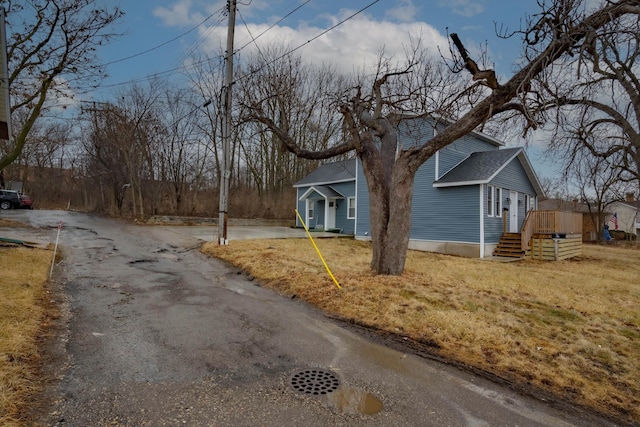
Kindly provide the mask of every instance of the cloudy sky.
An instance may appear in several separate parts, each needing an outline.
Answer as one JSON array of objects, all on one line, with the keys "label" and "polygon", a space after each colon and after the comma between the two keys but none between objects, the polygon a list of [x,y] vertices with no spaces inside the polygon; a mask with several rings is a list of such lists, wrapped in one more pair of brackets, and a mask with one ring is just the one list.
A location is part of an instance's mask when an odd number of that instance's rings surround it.
[{"label": "cloudy sky", "polygon": [[[438,48],[448,53],[447,33],[458,33],[468,50],[478,52],[483,45],[487,49],[490,61],[503,80],[511,76],[521,48],[521,40],[516,36],[506,40],[495,35],[497,30],[510,31],[519,29],[529,15],[537,12],[537,1],[531,0],[238,0],[235,42],[235,48],[244,56],[275,43],[290,46],[307,61],[331,63],[347,72],[374,66],[377,55],[383,48],[386,55],[394,55],[400,58],[411,37],[421,37],[427,46],[438,56]],[[109,78],[101,89],[89,96],[106,101],[130,82],[144,83],[151,76],[160,75],[173,79],[180,79],[190,58],[194,55],[217,56],[225,46],[227,31],[226,0],[104,0],[111,5],[118,4],[126,14],[120,29],[124,35],[100,52],[100,59],[108,65]],[[543,176],[552,174],[541,158],[541,151],[534,144],[529,150],[530,157]],[[510,145],[523,145],[525,141],[512,141]]]},{"label": "cloudy sky", "polygon": [[[372,66],[382,48],[387,55],[401,56],[411,37],[421,37],[437,56],[439,48],[448,51],[447,31],[458,33],[469,50],[474,50],[485,44],[498,71],[504,75],[511,74],[513,62],[519,54],[519,39],[504,40],[495,36],[495,23],[509,29],[517,29],[527,13],[535,12],[533,0],[520,1],[506,0],[340,0],[244,0],[239,2],[236,26],[235,49],[242,49],[241,54],[252,53],[258,48],[277,43],[300,48],[295,52],[310,61],[331,63],[346,71]],[[152,74],[178,75],[191,54],[217,55],[225,45],[227,32],[226,1],[196,0],[122,0],[109,2],[119,4],[126,14],[120,29],[126,33],[99,54],[105,63],[117,61],[109,65],[110,78],[106,85],[125,83],[131,80],[143,80]]]}]

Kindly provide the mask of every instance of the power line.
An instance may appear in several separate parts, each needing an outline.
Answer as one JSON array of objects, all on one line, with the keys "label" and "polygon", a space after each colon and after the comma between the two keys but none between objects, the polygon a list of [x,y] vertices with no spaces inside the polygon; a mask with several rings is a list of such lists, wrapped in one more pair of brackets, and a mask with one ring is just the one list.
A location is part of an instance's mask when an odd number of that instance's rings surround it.
[{"label": "power line", "polygon": [[[259,72],[265,68],[270,66],[276,62],[295,52],[319,38],[347,22],[379,2],[381,0],[375,0],[362,8],[311,38],[255,70],[238,78],[238,81],[245,79]],[[220,54],[213,58],[209,58],[186,65],[179,66],[138,78],[126,81],[99,86],[100,89],[110,88],[147,81],[179,71],[186,71],[200,65],[217,59],[221,61],[224,57]],[[240,48],[234,51],[234,55],[252,43],[258,38],[275,27],[279,23],[291,15],[312,0],[308,0],[297,7],[257,36]],[[80,93],[89,93],[92,92],[88,90]],[[222,64],[216,68],[222,69]]]},{"label": "power line", "polygon": [[[270,26],[265,30],[254,38],[248,28],[247,24],[241,14],[241,18],[252,40],[248,42],[238,49],[233,53],[237,53],[241,51],[245,48],[252,43],[256,44],[257,48],[256,40],[279,24],[294,13],[310,2],[312,0],[308,0],[303,3],[288,13],[286,15]],[[237,12],[240,12],[239,8]]]},{"label": "power line", "polygon": [[271,61],[245,75],[240,77],[238,80],[245,79],[259,72],[265,68],[293,53],[331,31],[340,26],[371,7],[381,0],[375,0],[351,15],[335,24],[331,27],[323,31],[317,35],[303,43],[285,53]]},{"label": "power line", "polygon": [[[84,94],[94,92],[99,88],[103,89],[146,81],[169,74],[182,69],[188,69],[188,67],[176,65],[168,70],[152,74],[142,77],[106,85],[98,85],[85,90],[79,93]],[[138,53],[116,60],[99,65],[104,66],[120,62],[140,56],[164,46],[187,35],[203,25],[213,16],[225,10],[224,6],[208,16],[198,24],[187,31],[169,40],[158,45]],[[203,39],[225,19],[223,15],[215,24],[208,29],[206,34],[199,37],[188,50],[175,61],[174,64],[178,63],[197,47],[197,45],[201,43]],[[215,59],[211,58],[192,65],[194,65]]]},{"label": "power line", "polygon": [[158,49],[183,37],[189,34],[206,23],[210,18],[224,10],[224,8],[222,8],[208,16],[202,21],[195,26],[185,32],[178,35],[160,44],[140,52],[115,60],[102,64],[102,66],[105,66],[125,61],[140,56]]},{"label": "power line", "polygon": [[[267,59],[258,45],[256,41],[257,38],[254,38],[249,28],[247,23],[244,19],[239,9],[238,8],[238,13],[242,22],[243,22],[245,28],[251,39],[253,44],[255,44],[256,48],[263,59],[266,63]],[[249,42],[243,46],[236,52],[234,54],[239,52],[244,48],[250,44],[252,42]],[[269,30],[266,30],[257,37],[259,37],[263,34]],[[274,27],[272,25],[269,29]]]}]

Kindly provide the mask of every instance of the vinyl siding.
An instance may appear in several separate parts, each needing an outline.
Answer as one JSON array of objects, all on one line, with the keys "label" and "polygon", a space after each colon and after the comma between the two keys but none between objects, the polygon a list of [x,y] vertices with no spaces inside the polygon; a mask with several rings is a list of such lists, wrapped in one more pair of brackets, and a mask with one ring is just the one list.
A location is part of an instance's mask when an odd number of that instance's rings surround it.
[{"label": "vinyl siding", "polygon": [[406,148],[423,145],[425,142],[433,137],[433,123],[431,120],[419,119],[410,119],[404,121],[399,124],[397,129],[398,133],[398,140],[400,145]]},{"label": "vinyl siding", "polygon": [[[461,187],[434,188],[436,161],[435,155],[424,163],[417,172],[414,183],[414,194],[412,204],[412,224],[410,232],[410,240],[446,241],[468,243],[480,243],[480,211],[479,190],[477,185]],[[470,135],[468,135],[440,150],[437,161],[440,176],[461,162],[473,152],[499,149],[495,145]],[[357,168],[357,236],[370,236],[369,196],[365,178],[360,163]],[[433,138],[433,125],[431,121],[422,120],[399,126],[400,142],[404,148],[424,143],[425,139]]]},{"label": "vinyl siding", "polygon": [[[496,216],[491,217],[487,216],[486,206],[487,202],[488,185],[483,185],[483,197],[484,213],[485,217],[484,219],[485,237],[484,235],[485,244],[489,244],[498,243],[503,232],[503,216],[498,217]],[[501,198],[503,207],[507,206],[506,203],[506,199],[509,195],[509,190],[503,188]],[[497,187],[501,186],[493,183],[491,184]],[[503,211],[500,215],[504,215]]]},{"label": "vinyl siding", "polygon": [[491,144],[473,137],[472,135],[467,135],[462,138],[447,146],[440,150],[438,155],[439,167],[438,174],[439,176],[433,179],[438,179],[464,160],[473,152],[488,151],[499,149]]},{"label": "vinyl siding", "polygon": [[[478,243],[480,238],[480,230],[479,195],[478,186],[453,187],[449,188],[433,188],[436,160],[434,156],[422,165],[416,175],[414,183],[414,194],[412,204],[412,224],[409,239],[422,240],[466,242]],[[368,190],[361,166],[358,167],[357,236],[370,236],[370,222]]]},{"label": "vinyl siding", "polygon": [[330,185],[333,189],[343,195],[344,199],[337,200],[338,206],[336,212],[336,228],[340,229],[342,234],[354,234],[355,224],[355,219],[348,219],[348,197],[355,197],[355,184],[354,180],[349,182],[344,182]]},{"label": "vinyl siding", "polygon": [[366,180],[363,173],[363,169],[359,159],[356,171],[357,194],[356,205],[356,236],[370,236],[371,232],[370,219],[369,196]]},{"label": "vinyl siding", "polygon": [[[504,167],[502,171],[490,182],[490,185],[502,188],[502,197],[503,207],[509,207],[507,200],[510,190],[518,191],[518,230],[520,230],[526,217],[525,194],[527,194],[531,197],[535,197],[536,193],[534,188],[529,180],[523,167],[518,157]],[[488,243],[498,242],[503,229],[503,221],[500,217],[498,222],[495,218],[486,218],[485,223],[485,241]],[[485,201],[486,199],[486,187],[485,189]],[[509,219],[507,212],[507,224]]]},{"label": "vinyl siding", "polygon": [[505,166],[500,173],[489,183],[492,185],[517,191],[520,193],[535,195],[535,190],[531,184],[518,158],[516,158]]},{"label": "vinyl siding", "polygon": [[[487,184],[482,185],[483,201],[479,200],[481,192],[478,185],[457,186],[437,188],[433,186],[435,180],[456,166],[474,152],[498,150],[498,146],[489,140],[470,134],[440,150],[437,156],[431,158],[421,166],[415,177],[410,239],[416,241],[425,241],[471,243],[480,244],[481,206],[483,210],[484,234],[484,244],[498,243],[503,230],[503,216],[488,217],[486,212]],[[518,191],[521,203],[518,207],[518,219],[520,228],[525,218],[524,194],[534,198],[536,194],[519,159],[515,157],[489,184],[502,189],[502,207],[508,207],[507,199],[511,190]],[[361,237],[370,236],[370,213],[368,189],[359,159],[356,171],[357,198],[356,203],[357,212],[356,225],[357,236]],[[422,144],[433,136],[433,121],[421,120],[403,124],[399,129],[400,143],[402,147],[407,148]],[[436,178],[436,161],[439,176]]]},{"label": "vinyl siding", "polygon": [[[308,188],[306,187],[302,187],[304,188],[297,188],[296,198],[297,204],[296,202],[297,209],[301,217],[305,220],[306,220],[306,204],[304,200],[302,201],[301,202],[300,197],[306,192]],[[296,226],[302,227],[302,225],[299,219],[296,214]]]},{"label": "vinyl siding", "polygon": [[478,243],[480,238],[479,192],[477,185],[460,187],[442,188],[434,188],[430,183],[420,180],[416,184],[416,189],[412,205],[412,222],[410,238],[416,240],[442,241]]}]

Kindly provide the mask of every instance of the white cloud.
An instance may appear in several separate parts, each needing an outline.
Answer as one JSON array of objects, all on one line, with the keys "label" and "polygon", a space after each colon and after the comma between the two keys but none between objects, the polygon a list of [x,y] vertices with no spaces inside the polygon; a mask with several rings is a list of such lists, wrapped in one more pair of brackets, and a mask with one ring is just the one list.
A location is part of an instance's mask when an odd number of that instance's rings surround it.
[{"label": "white cloud", "polygon": [[484,5],[480,2],[476,0],[441,0],[439,4],[440,6],[449,8],[455,13],[462,16],[467,17],[471,17],[479,14],[484,11]]},{"label": "white cloud", "polygon": [[180,0],[174,4],[170,8],[158,7],[153,10],[153,14],[164,22],[165,25],[170,26],[184,26],[191,25],[194,21],[194,16],[191,15],[190,11],[192,7],[192,0]]},{"label": "white cloud", "polygon": [[389,9],[386,13],[386,15],[389,19],[401,22],[411,22],[415,21],[415,17],[419,14],[419,8],[414,5],[412,0],[400,0],[398,7],[393,9]]},{"label": "white cloud", "polygon": [[[370,68],[375,66],[378,54],[383,48],[386,55],[395,57],[399,60],[403,57],[405,48],[409,46],[411,37],[415,38],[422,37],[424,44],[434,55],[438,55],[438,46],[447,51],[447,40],[435,28],[420,22],[398,24],[388,21],[376,21],[366,16],[362,15],[351,19],[299,49],[295,52],[301,55],[305,60],[315,64],[327,63],[335,65],[344,72],[350,72],[355,69]],[[258,46],[265,47],[272,44],[289,46],[293,48],[304,44],[335,24],[340,21],[341,17],[333,17],[333,21],[324,28],[302,25],[296,28],[285,26],[273,27],[257,40]],[[202,35],[207,34],[206,51],[210,56],[218,54],[226,39],[226,28],[202,29]],[[252,40],[244,25],[238,25],[236,29],[235,45],[238,49]],[[268,24],[248,24],[247,26],[254,38],[269,28]],[[256,52],[256,46],[251,42],[242,53]],[[342,10],[342,16],[349,16],[350,12]]]}]

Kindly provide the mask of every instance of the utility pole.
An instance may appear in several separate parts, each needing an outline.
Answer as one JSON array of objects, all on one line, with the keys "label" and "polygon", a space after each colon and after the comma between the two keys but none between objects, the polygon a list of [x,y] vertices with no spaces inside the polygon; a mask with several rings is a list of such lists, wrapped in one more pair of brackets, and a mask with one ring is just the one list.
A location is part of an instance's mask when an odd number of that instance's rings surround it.
[{"label": "utility pole", "polygon": [[229,184],[230,174],[230,146],[232,118],[232,95],[233,73],[234,36],[235,24],[236,0],[228,0],[228,8],[229,18],[227,38],[227,46],[225,62],[226,66],[224,93],[225,98],[224,103],[224,119],[222,140],[223,144],[222,169],[221,174],[219,211],[218,234],[218,241],[219,245],[228,245],[227,233]]}]

